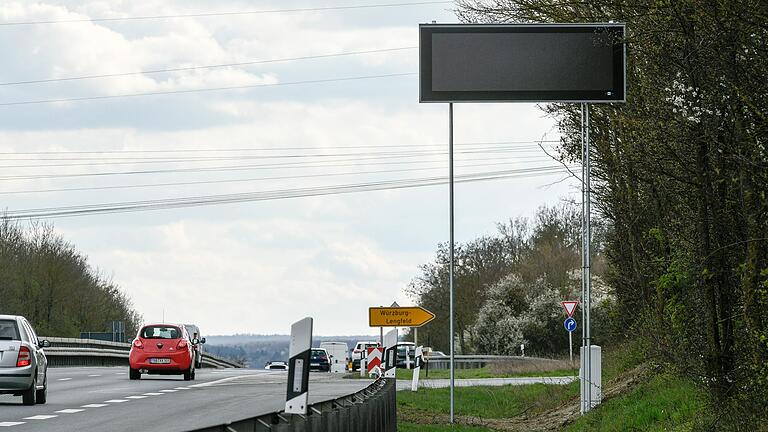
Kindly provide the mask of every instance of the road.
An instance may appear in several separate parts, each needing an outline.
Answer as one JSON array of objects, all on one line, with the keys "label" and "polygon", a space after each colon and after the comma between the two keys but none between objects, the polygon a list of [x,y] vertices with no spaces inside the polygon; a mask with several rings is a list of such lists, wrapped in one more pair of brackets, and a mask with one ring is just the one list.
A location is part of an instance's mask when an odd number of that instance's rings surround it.
[{"label": "road", "polygon": [[[198,369],[196,381],[185,381],[179,376],[144,376],[138,381],[129,381],[126,367],[85,368],[49,368],[48,402],[43,405],[21,406],[21,398],[7,395],[0,396],[0,429],[18,432],[37,431],[75,432],[94,431],[124,432],[143,431],[184,431],[242,419],[280,410],[284,408],[287,372],[240,369]],[[310,379],[310,403],[332,399],[355,392],[367,386],[371,381],[345,379],[326,373],[312,373]]]}]

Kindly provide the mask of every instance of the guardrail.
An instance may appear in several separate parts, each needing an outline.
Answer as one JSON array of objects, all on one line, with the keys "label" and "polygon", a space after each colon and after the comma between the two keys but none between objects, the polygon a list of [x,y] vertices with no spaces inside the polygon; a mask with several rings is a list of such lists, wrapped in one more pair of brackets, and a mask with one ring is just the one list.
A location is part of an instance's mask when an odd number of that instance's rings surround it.
[{"label": "guardrail", "polygon": [[[455,355],[455,368],[460,369],[482,368],[491,363],[518,363],[522,365],[533,363],[537,363],[541,365],[548,363],[548,362],[559,363],[559,360],[535,357],[507,356],[494,355]],[[431,369],[450,369],[450,356],[429,356],[427,360],[428,367]]]},{"label": "guardrail", "polygon": [[282,411],[267,414],[239,421],[197,429],[196,432],[311,432],[319,431],[326,432],[396,432],[396,387],[394,379],[379,379],[364,389],[356,393],[336,399],[320,402],[309,405],[307,415],[286,414]]},{"label": "guardrail", "polygon": [[[51,343],[51,347],[45,348],[44,351],[51,367],[70,366],[128,366],[128,360],[131,344],[87,339],[51,337],[39,337],[47,340]],[[214,368],[242,368],[244,364],[203,352],[203,367]]]}]

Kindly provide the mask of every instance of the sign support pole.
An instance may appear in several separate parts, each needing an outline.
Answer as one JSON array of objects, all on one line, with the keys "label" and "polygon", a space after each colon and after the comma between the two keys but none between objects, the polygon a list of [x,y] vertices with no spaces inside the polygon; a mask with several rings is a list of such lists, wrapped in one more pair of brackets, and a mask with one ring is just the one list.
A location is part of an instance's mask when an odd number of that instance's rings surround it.
[{"label": "sign support pole", "polygon": [[580,359],[582,372],[581,381],[582,381],[581,412],[584,413],[592,409],[592,376],[590,319],[591,303],[591,262],[590,258],[591,240],[591,172],[590,160],[589,117],[589,107],[588,103],[581,103],[582,135],[582,271],[582,320],[583,324],[582,331],[583,338],[582,345],[582,354],[584,358]]},{"label": "sign support pole", "polygon": [[572,333],[574,332],[568,332],[569,336],[569,345],[570,359],[571,367],[575,366],[574,365],[573,360],[573,346]]},{"label": "sign support pole", "polygon": [[449,284],[449,288],[450,328],[449,332],[450,340],[450,422],[452,425],[455,421],[454,408],[455,374],[454,319],[455,321],[454,312],[454,145],[453,122],[453,103],[449,103],[449,176],[450,238]]}]

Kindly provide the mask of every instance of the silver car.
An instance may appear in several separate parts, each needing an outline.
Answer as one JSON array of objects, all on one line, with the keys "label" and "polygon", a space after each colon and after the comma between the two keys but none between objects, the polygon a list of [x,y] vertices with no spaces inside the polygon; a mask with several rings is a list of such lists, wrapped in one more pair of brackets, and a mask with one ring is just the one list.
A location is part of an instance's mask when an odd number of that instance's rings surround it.
[{"label": "silver car", "polygon": [[23,316],[0,315],[0,394],[11,394],[22,397],[23,405],[45,404],[47,397],[47,371],[48,363],[43,348],[51,346],[48,340],[39,340],[30,323]]}]

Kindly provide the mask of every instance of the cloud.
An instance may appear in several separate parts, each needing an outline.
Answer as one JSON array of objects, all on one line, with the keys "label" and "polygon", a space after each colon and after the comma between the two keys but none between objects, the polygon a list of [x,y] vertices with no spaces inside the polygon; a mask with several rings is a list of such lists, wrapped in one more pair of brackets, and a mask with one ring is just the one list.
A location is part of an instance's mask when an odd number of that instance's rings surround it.
[{"label": "cloud", "polygon": [[[9,210],[300,188],[446,175],[447,107],[417,103],[416,77],[388,79],[102,101],[0,108],[0,151],[4,152],[3,175],[67,174],[286,163],[283,167],[253,167],[243,170],[134,174],[110,176],[5,180],[3,192],[210,181],[218,183],[47,193],[0,195]],[[366,307],[409,301],[403,290],[417,273],[418,265],[430,260],[437,243],[447,240],[447,187],[387,191],[55,220],[57,228],[128,293],[145,317],[199,323],[205,333],[287,332],[291,322],[308,315],[316,317],[316,334],[367,333]],[[423,7],[326,13],[271,14],[208,18],[82,23],[2,28],[0,46],[9,60],[0,71],[0,82],[270,59],[417,45],[417,23],[446,16],[441,8]],[[417,68],[416,50],[399,52],[70,82],[0,88],[0,97],[11,100],[174,90],[411,71]],[[495,223],[512,216],[531,214],[536,207],[570,192],[571,182],[539,189],[559,177],[457,185],[456,235],[459,242],[493,232]],[[139,0],[66,0],[58,2],[7,1],[0,4],[0,20],[13,21],[132,16],[282,8],[285,2],[175,0],[162,2]],[[531,104],[505,105],[457,105],[455,122],[457,143],[534,140],[552,129],[553,123]],[[550,164],[542,152],[530,146],[508,154],[457,153],[457,174]],[[128,157],[158,157],[160,150],[219,149],[206,155],[223,158],[211,161],[161,162]],[[151,153],[20,155],[11,153],[45,151],[88,152],[125,150]],[[433,149],[429,156],[388,158],[383,153],[412,152],[415,148]],[[313,1],[291,1],[291,7],[312,6]],[[201,153],[167,153],[187,157]]]}]

